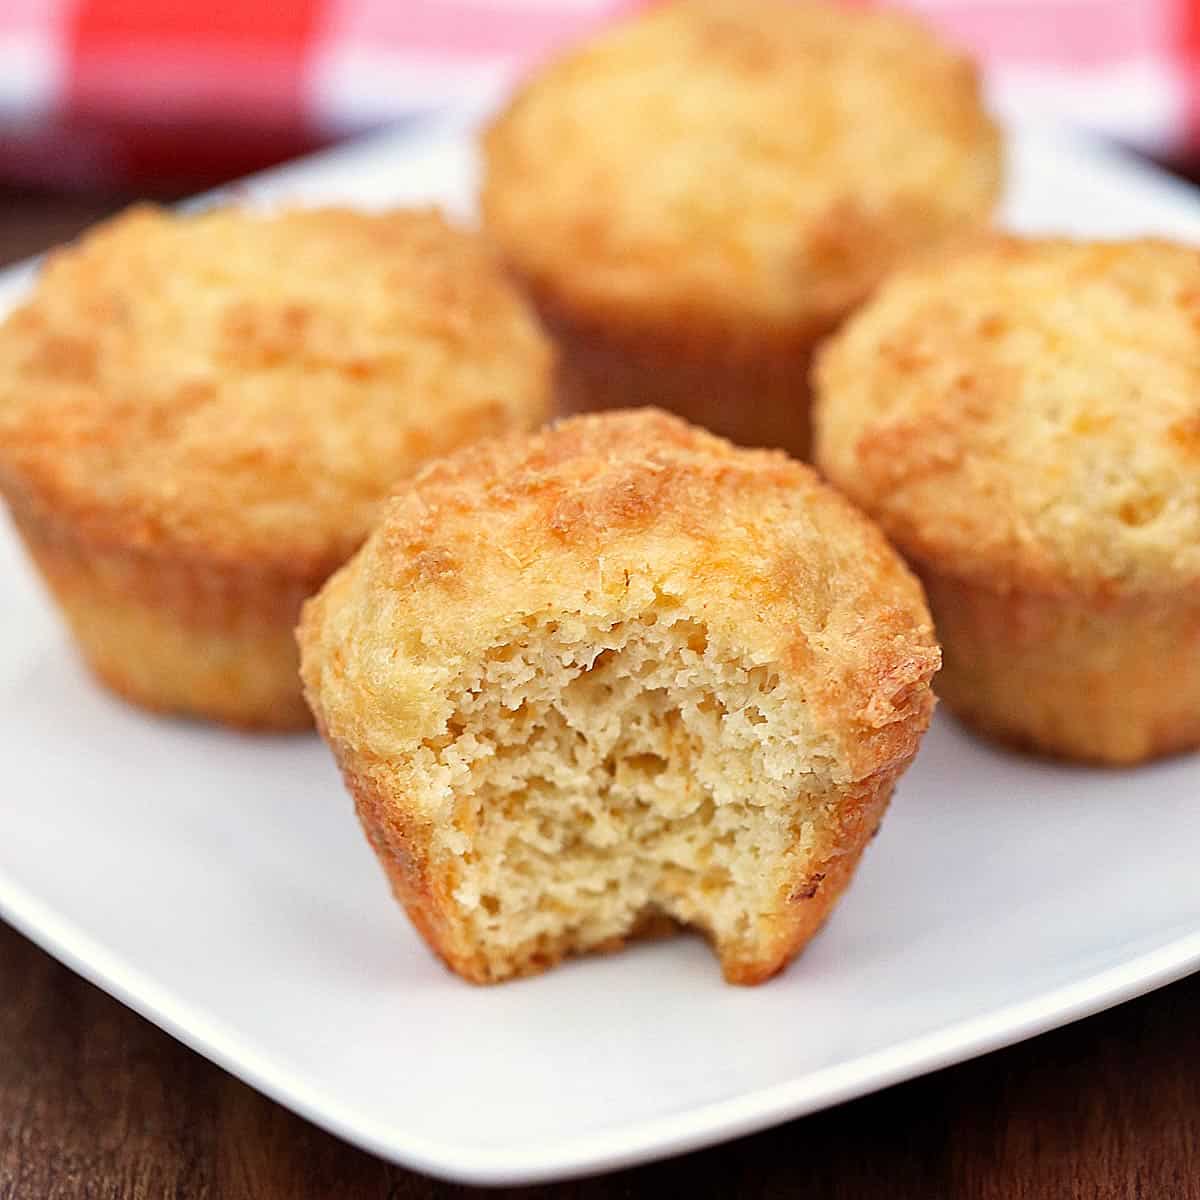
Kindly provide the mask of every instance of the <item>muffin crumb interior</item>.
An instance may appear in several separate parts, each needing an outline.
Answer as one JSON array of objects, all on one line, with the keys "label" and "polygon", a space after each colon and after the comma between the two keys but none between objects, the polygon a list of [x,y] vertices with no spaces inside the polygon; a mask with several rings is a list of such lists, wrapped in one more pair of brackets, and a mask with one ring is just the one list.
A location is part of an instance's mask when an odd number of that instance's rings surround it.
[{"label": "muffin crumb interior", "polygon": [[818,930],[849,878],[929,720],[938,653],[919,586],[875,529],[809,470],[777,453],[742,450],[662,413],[644,410],[570,419],[540,433],[480,443],[429,467],[400,488],[362,550],[306,606],[299,633],[306,693],[347,780],[367,836],[420,933],[454,970],[478,983],[541,971],[571,953],[615,947],[626,937],[678,923],[706,932],[731,983],[759,983],[777,972]]},{"label": "muffin crumb interior", "polygon": [[[657,916],[700,928],[726,951],[752,935],[748,914],[769,909],[779,886],[779,866],[811,846],[834,749],[815,734],[799,747],[795,735],[803,706],[783,699],[772,668],[717,655],[703,625],[661,596],[637,618],[606,624],[581,615],[531,621],[456,681],[454,710],[443,736],[427,739],[415,758],[412,782],[454,802],[453,818],[440,829],[438,851],[453,863],[453,894],[497,977],[536,968],[541,953],[580,952],[616,943]],[[810,805],[795,801],[811,792]]]}]

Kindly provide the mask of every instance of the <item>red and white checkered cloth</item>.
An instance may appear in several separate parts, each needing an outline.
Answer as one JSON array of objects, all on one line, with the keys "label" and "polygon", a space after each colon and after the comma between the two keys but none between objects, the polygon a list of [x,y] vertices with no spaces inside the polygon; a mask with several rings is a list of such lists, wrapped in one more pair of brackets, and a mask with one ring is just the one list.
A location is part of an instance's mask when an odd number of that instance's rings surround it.
[{"label": "red and white checkered cloth", "polygon": [[[233,174],[341,135],[494,94],[538,57],[646,0],[0,0],[0,180],[169,185]],[[1194,144],[1200,151],[1200,0],[907,0],[947,34],[985,61],[994,102],[1004,111],[1079,125],[1144,148],[1168,152]]]}]

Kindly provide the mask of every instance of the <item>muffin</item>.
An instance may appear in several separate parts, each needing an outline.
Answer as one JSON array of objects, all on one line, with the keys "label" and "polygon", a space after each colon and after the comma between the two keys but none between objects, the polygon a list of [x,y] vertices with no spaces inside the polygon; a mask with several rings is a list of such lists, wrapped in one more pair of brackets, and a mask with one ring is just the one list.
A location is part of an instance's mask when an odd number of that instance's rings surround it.
[{"label": "muffin", "polygon": [[827,476],[879,521],[924,580],[946,656],[938,693],[969,724],[1000,739],[1066,758],[1115,764],[1132,763],[1200,744],[1200,251],[1158,240],[1105,243],[999,238],[896,276],[821,354],[817,372],[817,457]]},{"label": "muffin", "polygon": [[920,587],[876,529],[804,467],[775,452],[740,449],[656,410],[574,417],[543,433],[493,440],[432,464],[400,488],[361,551],[306,605],[299,632],[306,694],[341,768],[366,834],[417,929],[451,968],[473,982],[489,982],[543,970],[569,954],[618,947],[628,936],[678,923],[709,936],[729,982],[752,984],[772,976],[813,936],[845,887],[928,723],[933,702],[929,681],[940,660]]},{"label": "muffin", "polygon": [[777,445],[803,457],[808,447],[807,377],[812,347],[907,254],[939,245],[989,220],[1001,184],[1001,139],[982,107],[976,70],[908,15],[786,0],[693,0],[657,7],[547,66],[522,89],[485,134],[482,210],[487,230],[535,301],[562,349],[561,397],[570,410],[660,404],[741,443]]},{"label": "muffin", "polygon": [[241,726],[288,729],[312,723],[300,691],[293,630],[302,600],[358,547],[391,485],[425,460],[480,436],[540,424],[553,393],[551,351],[531,312],[475,237],[453,230],[430,211],[369,215],[333,209],[264,214],[234,208],[180,216],[140,206],[51,256],[30,299],[0,327],[0,486],[14,521],[95,674],[120,695],[151,709],[203,716]]}]

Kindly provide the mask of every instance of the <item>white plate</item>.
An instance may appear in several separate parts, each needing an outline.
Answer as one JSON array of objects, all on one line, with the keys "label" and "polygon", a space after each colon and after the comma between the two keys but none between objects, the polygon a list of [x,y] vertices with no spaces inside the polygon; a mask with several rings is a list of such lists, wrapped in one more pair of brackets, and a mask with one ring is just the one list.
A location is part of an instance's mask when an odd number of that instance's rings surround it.
[{"label": "white plate", "polygon": [[[567,965],[537,979],[480,991],[453,978],[430,957],[390,898],[329,759],[316,738],[257,739],[148,717],[109,698],[86,679],[7,531],[0,538],[0,751],[5,767],[0,823],[0,912],[44,947],[203,1054],[319,1124],[383,1156],[445,1177],[491,1183],[541,1180],[626,1164],[711,1143],[846,1099],[1056,1026],[1168,982],[1200,966],[1200,759],[1181,759],[1129,773],[1060,768],[985,749],[939,718],[855,882],[827,929],[781,979],[755,990],[726,987],[702,943],[684,938]],[[1105,152],[1022,133],[1015,144],[1011,223],[1100,234],[1152,230],[1200,238],[1200,204],[1190,191]],[[373,203],[435,199],[468,214],[474,170],[467,137],[457,131],[420,142],[388,137],[291,167],[248,185],[254,195]]]}]

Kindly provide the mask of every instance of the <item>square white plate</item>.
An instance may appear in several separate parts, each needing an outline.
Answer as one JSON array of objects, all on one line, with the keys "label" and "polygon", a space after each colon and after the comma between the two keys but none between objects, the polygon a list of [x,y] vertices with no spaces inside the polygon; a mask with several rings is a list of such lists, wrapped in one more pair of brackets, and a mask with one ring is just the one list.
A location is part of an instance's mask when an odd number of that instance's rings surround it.
[{"label": "square white plate", "polygon": [[[1129,773],[1060,768],[990,750],[964,736],[949,719],[938,719],[853,887],[825,931],[783,977],[753,991],[725,986],[704,944],[684,938],[569,964],[540,978],[482,991],[458,981],[432,960],[390,898],[326,752],[316,737],[254,738],[148,717],[109,698],[86,679],[7,528],[0,538],[0,912],[38,943],[194,1048],[313,1121],[385,1157],[456,1180],[493,1183],[542,1180],[664,1156],[779,1122],[1059,1025],[1170,981],[1200,965],[1200,758],[1180,759]],[[1010,224],[1100,234],[1158,230],[1200,240],[1200,203],[1191,191],[1107,152],[1020,131],[1016,134]],[[469,216],[474,171],[469,139],[461,127],[419,142],[389,136],[289,167],[246,185],[251,195],[365,203],[435,200]],[[10,300],[29,277],[20,271],[5,283]]]}]

